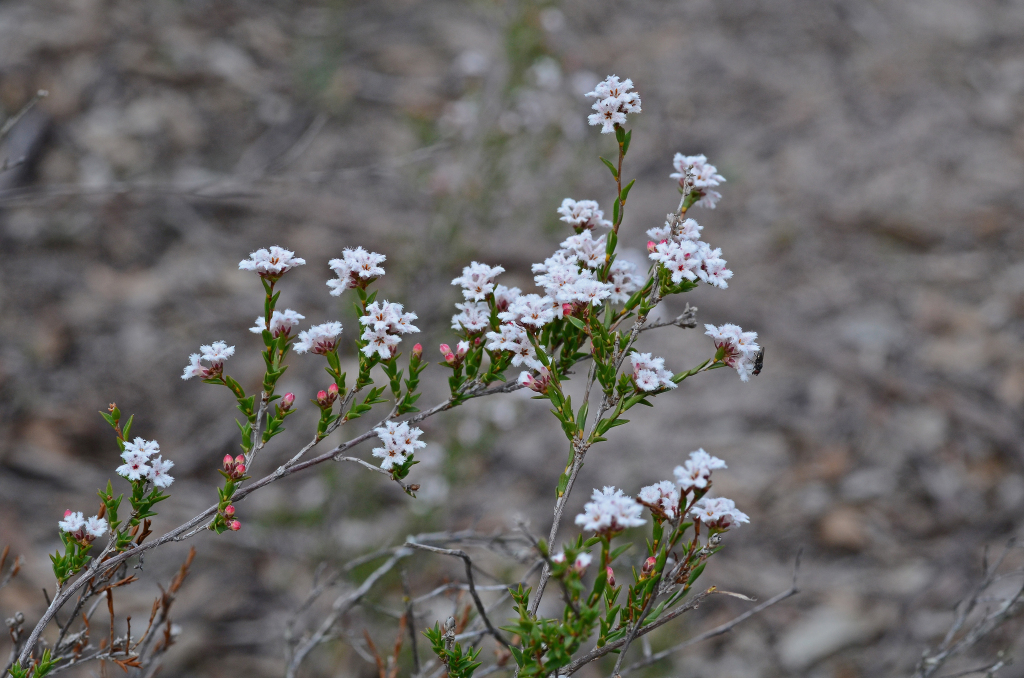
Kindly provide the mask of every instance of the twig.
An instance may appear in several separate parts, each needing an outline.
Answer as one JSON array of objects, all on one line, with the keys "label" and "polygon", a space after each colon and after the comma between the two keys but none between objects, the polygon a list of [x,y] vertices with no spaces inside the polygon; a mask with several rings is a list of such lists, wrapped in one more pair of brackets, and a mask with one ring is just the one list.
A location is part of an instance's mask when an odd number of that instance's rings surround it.
[{"label": "twig", "polygon": [[407,541],[406,545],[419,549],[459,558],[463,560],[470,592],[478,612],[488,631],[496,640],[507,648],[512,646],[493,625],[487,616],[487,612],[480,598],[475,586],[472,571],[473,565],[470,557],[465,551],[440,548],[418,543],[414,541]]},{"label": "twig", "polygon": [[622,671],[620,675],[625,675],[631,672],[655,663],[676,652],[708,639],[727,633],[733,628],[747,619],[784,600],[799,593],[797,582],[801,552],[797,556],[794,567],[793,580],[790,589],[779,594],[725,623],[671,647],[646,657],[642,660],[631,665]]},{"label": "twig", "polygon": [[641,333],[654,329],[669,326],[674,326],[685,329],[691,329],[697,327],[696,318],[696,313],[699,307],[691,307],[688,302],[682,314],[671,320],[656,322],[643,327],[638,331]]},{"label": "twig", "polygon": [[420,662],[418,650],[418,641],[414,611],[414,602],[412,598],[409,583],[407,570],[403,569],[401,573],[401,579],[405,604],[405,613],[408,624],[413,662],[413,673],[417,675],[420,671]]},{"label": "twig", "polygon": [[6,120],[0,128],[0,142],[2,142],[21,118],[29,112],[40,100],[48,95],[47,90],[38,90],[31,100],[24,105],[17,113]]}]

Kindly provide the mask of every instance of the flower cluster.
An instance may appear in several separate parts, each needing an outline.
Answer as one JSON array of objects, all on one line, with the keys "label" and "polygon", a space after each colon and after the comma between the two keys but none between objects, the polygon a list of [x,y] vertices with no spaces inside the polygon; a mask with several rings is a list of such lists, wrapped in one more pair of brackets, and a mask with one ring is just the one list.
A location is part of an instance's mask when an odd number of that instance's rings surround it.
[{"label": "flower cluster", "polygon": [[685,192],[692,190],[699,193],[701,197],[693,204],[710,209],[714,209],[718,201],[722,197],[720,193],[712,189],[727,180],[719,173],[716,167],[707,162],[707,158],[703,155],[685,156],[680,153],[676,153],[673,159],[673,165],[676,171],[669,176],[679,181],[680,189]]},{"label": "flower cluster", "polygon": [[647,392],[655,391],[662,388],[673,389],[679,385],[672,381],[673,374],[664,368],[664,358],[653,358],[651,353],[633,353],[629,355],[633,368],[633,381],[639,390]]},{"label": "flower cluster", "polygon": [[489,327],[490,321],[490,308],[486,302],[467,301],[466,303],[455,303],[456,307],[460,312],[452,316],[452,329],[459,331],[464,331],[468,334],[475,334]]},{"label": "flower cluster", "polygon": [[171,485],[174,478],[167,473],[174,465],[173,461],[165,460],[160,456],[152,457],[159,452],[159,444],[155,441],[147,441],[137,436],[133,442],[124,442],[124,450],[121,456],[125,463],[115,469],[115,473],[131,481],[151,481],[157,488],[165,488]]},{"label": "flower cluster", "polygon": [[717,327],[706,323],[706,335],[712,337],[716,347],[721,354],[720,360],[737,371],[742,381],[748,381],[755,369],[756,358],[761,348],[756,342],[757,332],[744,332],[741,327],[733,324],[725,324]]},{"label": "flower cluster", "polygon": [[681,496],[679,486],[671,481],[665,480],[641,489],[637,496],[638,501],[648,507],[656,516],[674,520],[678,512]]},{"label": "flower cluster", "polygon": [[606,486],[601,490],[594,489],[591,499],[584,507],[584,512],[576,516],[575,523],[584,530],[608,534],[618,532],[628,528],[642,525],[646,522],[641,516],[643,506],[621,491],[612,486]]},{"label": "flower cluster", "polygon": [[591,108],[597,112],[589,115],[588,120],[590,125],[602,125],[601,133],[613,133],[616,125],[623,125],[626,121],[626,114],[635,114],[641,112],[641,101],[639,95],[632,91],[633,85],[632,81],[628,78],[621,82],[616,76],[612,75],[596,85],[594,90],[585,95],[589,97],[594,97],[598,100]]},{"label": "flower cluster", "polygon": [[255,271],[260,277],[271,281],[275,281],[292,268],[305,264],[305,260],[294,256],[294,252],[273,245],[268,249],[260,249],[250,254],[250,258],[239,262],[239,270]]},{"label": "flower cluster", "polygon": [[411,426],[406,422],[387,421],[383,427],[374,429],[382,443],[383,447],[372,449],[373,456],[382,459],[381,468],[390,471],[393,467],[403,465],[416,450],[426,447],[426,443],[419,440],[422,430]]},{"label": "flower cluster", "polygon": [[704,449],[700,448],[690,454],[689,459],[685,461],[683,465],[675,467],[674,472],[676,483],[684,495],[697,490],[704,490],[709,486],[711,474],[714,470],[727,468],[724,461],[707,453]]},{"label": "flower cluster", "polygon": [[506,323],[500,326],[500,332],[488,332],[485,336],[489,340],[485,347],[489,351],[506,351],[512,353],[511,364],[516,367],[525,365],[535,370],[541,369],[544,365],[537,357],[535,348],[526,330],[518,324],[512,323]]},{"label": "flower cluster", "polygon": [[[234,354],[235,346],[229,346],[223,341],[217,341],[209,345],[202,345],[199,353],[190,355],[190,363],[185,367],[182,377],[183,381],[198,376],[204,379],[215,378],[223,372],[223,363]],[[209,362],[209,367],[202,365],[201,360]]]},{"label": "flower cluster", "polygon": [[500,266],[493,267],[473,261],[470,265],[463,268],[462,275],[452,280],[452,285],[462,286],[465,299],[477,302],[482,302],[495,291],[494,279],[506,269]]},{"label": "flower cluster", "polygon": [[565,198],[556,212],[561,215],[560,220],[567,223],[579,233],[584,230],[592,230],[597,227],[611,228],[613,224],[604,218],[604,213],[597,202],[592,200],[581,200],[577,201],[571,198]]},{"label": "flower cluster", "polygon": [[64,519],[58,522],[60,530],[71,535],[74,540],[81,542],[90,542],[94,539],[103,536],[108,530],[107,519],[96,516],[86,519],[82,512],[73,512],[67,509],[64,514]]},{"label": "flower cluster", "polygon": [[689,218],[676,225],[673,215],[669,215],[668,220],[664,227],[651,229],[647,232],[651,239],[649,258],[658,262],[670,273],[672,282],[679,285],[683,280],[692,281],[699,279],[704,282],[723,289],[728,287],[728,280],[733,277],[733,272],[727,268],[727,262],[721,258],[722,252],[720,248],[713,249],[699,238],[702,227],[694,220]]},{"label": "flower cluster", "polygon": [[697,502],[690,512],[692,517],[712,529],[719,530],[724,530],[741,523],[749,523],[749,517],[744,513],[736,509],[734,501],[723,497],[703,498]]},{"label": "flower cluster", "polygon": [[[291,309],[287,309],[283,312],[275,310],[272,314],[269,330],[275,338],[284,335],[289,335],[293,327],[297,326],[304,316]],[[260,334],[267,329],[266,320],[264,316],[260,316],[256,319],[254,327],[250,328],[250,332]]]},{"label": "flower cluster", "polygon": [[296,353],[302,354],[308,352],[316,354],[325,355],[332,352],[336,349],[339,336],[343,329],[342,323],[333,321],[312,326],[307,330],[299,333],[295,349]]},{"label": "flower cluster", "polygon": [[550,371],[547,367],[542,367],[537,370],[538,374],[535,376],[526,371],[521,372],[518,381],[520,385],[541,394],[546,394],[550,383],[551,377]]},{"label": "flower cluster", "polygon": [[366,308],[366,314],[361,317],[359,321],[365,328],[360,338],[367,344],[361,349],[365,356],[369,357],[376,353],[383,360],[389,360],[394,353],[395,348],[401,341],[400,335],[419,332],[418,328],[411,323],[418,318],[417,314],[412,312],[404,313],[402,304],[384,301],[370,303]]},{"label": "flower cluster", "polygon": [[331,290],[330,294],[337,297],[345,290],[351,288],[364,287],[386,273],[380,265],[387,259],[385,255],[367,251],[360,246],[354,249],[346,248],[342,254],[342,258],[329,260],[329,267],[338,275],[336,279],[327,281],[327,285]]},{"label": "flower cluster", "polygon": [[[598,280],[593,270],[580,260],[575,251],[560,248],[542,263],[532,265],[532,270],[536,284],[544,289],[546,295],[557,305],[555,318],[562,318],[561,304],[599,305],[612,294],[612,286]],[[584,232],[589,236],[591,232]],[[568,239],[563,245],[569,243]]]}]

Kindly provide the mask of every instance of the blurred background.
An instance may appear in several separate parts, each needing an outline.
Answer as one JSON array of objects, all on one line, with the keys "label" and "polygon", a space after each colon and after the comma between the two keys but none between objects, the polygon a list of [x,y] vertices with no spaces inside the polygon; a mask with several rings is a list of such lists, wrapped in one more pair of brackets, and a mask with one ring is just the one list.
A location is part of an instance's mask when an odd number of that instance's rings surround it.
[{"label": "blurred background", "polygon": [[[529,269],[570,233],[554,212],[565,195],[611,205],[614,185],[596,157],[614,153],[613,141],[585,124],[588,90],[608,73],[632,78],[644,101],[624,175],[637,178],[620,241],[642,260],[646,235],[677,203],[671,155],[705,153],[727,178],[718,210],[693,213],[737,274],[726,291],[702,288],[668,304],[664,318],[696,304],[699,322],[734,322],[760,333],[766,369],[746,385],[727,369],[690,380],[591,452],[568,509],[575,514],[594,485],[615,484],[630,492],[664,477],[698,446],[728,461],[714,485],[751,515],[751,524],[730,533],[703,580],[762,599],[787,589],[796,552],[803,546],[802,592],[729,634],[652,667],[646,675],[849,678],[909,674],[922,651],[950,627],[952,606],[980,578],[982,553],[1020,533],[1024,514],[1024,39],[1024,4],[1018,0],[565,0],[417,0],[240,2],[229,0],[9,0],[0,5],[0,110],[11,116],[42,87],[50,95],[16,125],[0,154],[25,163],[0,175],[0,540],[26,559],[22,575],[0,595],[4,617],[19,609],[34,621],[54,585],[46,553],[58,547],[56,523],[66,508],[94,513],[95,489],[113,475],[118,448],[98,412],[112,401],[136,416],[133,434],[158,439],[178,478],[153,527],[162,534],[214,502],[220,457],[237,449],[233,401],[226,390],[178,378],[197,345],[222,338],[239,347],[227,370],[250,390],[259,387],[261,342],[246,330],[262,312],[262,289],[237,263],[255,248],[279,243],[309,262],[285,278],[281,302],[314,323],[341,318],[350,342],[356,323],[350,297],[329,297],[327,260],[358,244],[388,255],[382,295],[418,313],[426,356],[435,361],[459,295],[448,283],[471,258],[506,267],[501,283],[532,287]],[[349,559],[425,530],[511,530],[518,515],[546,535],[566,444],[545,406],[520,394],[476,402],[423,424],[429,445],[410,479],[423,485],[417,500],[357,465],[327,466],[269,487],[240,504],[241,532],[192,539],[199,553],[174,611],[182,629],[162,676],[283,676],[284,624],[307,593],[320,562],[335,570]],[[382,648],[393,644],[401,593],[397,569],[344,621],[345,637],[312,653],[303,676],[377,675],[358,651],[365,628]],[[188,551],[178,543],[147,559],[143,581],[119,594],[119,608],[145,618],[153,597]],[[667,328],[644,335],[642,344],[680,371],[707,357],[710,342],[697,331]],[[721,623],[750,606],[735,599],[715,599],[652,637],[655,650]],[[404,562],[414,595],[463,576],[460,563],[422,552]],[[307,403],[262,455],[262,473],[288,458],[314,429],[314,408]],[[297,359],[279,386],[303,403],[326,384],[319,360]],[[980,645],[973,662],[1024,647],[1018,622]],[[426,405],[443,398],[443,371],[424,372]],[[523,567],[480,555],[497,578],[515,582]],[[438,598],[422,622],[442,619],[463,600]],[[1022,663],[998,675],[1024,676]]]}]

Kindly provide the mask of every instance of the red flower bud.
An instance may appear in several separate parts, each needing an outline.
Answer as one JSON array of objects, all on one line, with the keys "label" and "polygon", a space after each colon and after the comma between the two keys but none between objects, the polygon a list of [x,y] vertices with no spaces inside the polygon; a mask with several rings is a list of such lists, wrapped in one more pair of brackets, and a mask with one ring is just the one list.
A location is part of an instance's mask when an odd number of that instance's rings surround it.
[{"label": "red flower bud", "polygon": [[241,477],[245,472],[246,466],[241,463],[236,463],[233,475],[236,477]]},{"label": "red flower bud", "polygon": [[231,520],[227,526],[233,531],[238,531],[241,527],[241,523],[237,520]]},{"label": "red flower bud", "polygon": [[326,391],[320,389],[316,396],[316,400],[318,404],[322,407],[326,407],[329,403],[328,402],[328,396]]},{"label": "red flower bud", "polygon": [[230,471],[233,466],[234,462],[233,458],[230,454],[226,454],[223,459],[223,467],[225,471]]},{"label": "red flower bud", "polygon": [[64,512],[64,517],[67,518],[73,512],[69,509],[66,509],[65,514]]},{"label": "red flower bud", "polygon": [[418,359],[422,354],[423,349],[421,344],[417,342],[414,346],[412,350],[412,355]]},{"label": "red flower bud", "polygon": [[327,389],[328,395],[332,400],[337,397],[339,393],[339,389],[336,383],[332,383]]},{"label": "red flower bud", "polygon": [[239,454],[241,455],[236,456],[234,461],[236,465],[244,464],[246,460],[244,455]]},{"label": "red flower bud", "polygon": [[650,575],[653,571],[656,565],[657,561],[655,557],[651,556],[644,563],[642,567],[642,575],[646,576]]},{"label": "red flower bud", "polygon": [[567,316],[571,316],[573,311],[572,305],[568,303],[563,303],[562,307],[563,315]]},{"label": "red flower bud", "polygon": [[647,249],[649,253],[653,253],[656,249],[656,245],[657,244],[652,241],[648,241],[647,244]]},{"label": "red flower bud", "polygon": [[282,411],[289,411],[294,403],[295,397],[294,393],[288,393],[284,394],[280,407]]},{"label": "red flower bud", "polygon": [[232,505],[228,505],[223,511],[223,513],[226,517],[231,518],[235,513],[235,507]]},{"label": "red flower bud", "polygon": [[610,566],[606,566],[607,580],[607,585],[613,587],[615,586],[615,579],[613,571]]}]

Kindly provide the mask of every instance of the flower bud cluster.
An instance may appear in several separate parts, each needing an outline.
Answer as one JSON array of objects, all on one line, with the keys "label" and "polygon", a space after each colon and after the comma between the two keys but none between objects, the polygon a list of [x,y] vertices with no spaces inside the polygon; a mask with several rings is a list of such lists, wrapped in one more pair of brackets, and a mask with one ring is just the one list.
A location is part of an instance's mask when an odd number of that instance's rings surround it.
[{"label": "flower bud cluster", "polygon": [[114,470],[117,474],[131,481],[149,481],[159,488],[165,488],[172,485],[174,478],[167,473],[174,465],[173,461],[164,459],[160,456],[153,457],[159,450],[159,444],[155,441],[147,441],[137,436],[132,442],[125,442],[121,456],[125,463]]},{"label": "flower bud cluster", "polygon": [[755,369],[756,359],[761,348],[756,342],[757,332],[744,332],[741,327],[733,324],[725,324],[717,327],[706,323],[706,336],[711,336],[718,351],[716,359],[736,370],[743,382],[748,381]]},{"label": "flower bud cluster", "polygon": [[626,123],[626,114],[635,114],[641,112],[641,101],[639,95],[632,91],[633,85],[632,81],[628,78],[620,82],[616,76],[611,75],[597,85],[594,90],[585,95],[589,97],[594,97],[598,100],[591,108],[597,112],[588,116],[589,125],[602,125],[601,133],[614,133],[616,125],[622,125]]},{"label": "flower bud cluster", "polygon": [[367,344],[361,350],[366,357],[371,357],[375,353],[383,360],[388,360],[393,356],[401,339],[400,335],[419,332],[418,328],[411,323],[418,318],[416,313],[411,312],[403,313],[403,305],[386,301],[380,302],[375,301],[366,307],[366,314],[361,317],[359,321],[365,328],[360,338]]},{"label": "flower bud cluster", "polygon": [[385,255],[367,251],[360,246],[354,249],[348,248],[344,249],[341,258],[329,260],[329,267],[337,274],[337,279],[327,281],[327,285],[331,290],[330,295],[339,297],[343,291],[350,288],[364,288],[379,277],[385,274],[384,269],[379,265],[387,259]]},{"label": "flower bud cluster", "polygon": [[231,480],[237,480],[244,477],[246,472],[245,455],[239,455],[233,458],[230,454],[226,454],[222,460],[223,470],[225,474],[229,476]]},{"label": "flower bud cluster", "polygon": [[[235,353],[235,346],[229,346],[223,341],[217,341],[209,345],[200,346],[200,353],[190,355],[190,363],[185,367],[182,377],[184,381],[196,376],[206,379],[217,378],[223,373],[223,363]],[[201,360],[209,362],[211,366],[207,367],[201,364]]]},{"label": "flower bud cluster", "polygon": [[543,395],[546,394],[551,380],[550,370],[543,366],[537,370],[538,373],[535,377],[526,371],[521,372],[518,383],[527,388]]},{"label": "flower bud cluster", "polygon": [[462,362],[469,349],[469,341],[459,341],[454,352],[448,344],[440,344],[439,349],[444,358],[445,362],[452,367],[458,367]]},{"label": "flower bud cluster", "polygon": [[334,403],[337,399],[339,395],[339,388],[336,383],[331,383],[327,389],[318,391],[315,402],[321,410],[328,411],[332,409]]},{"label": "flower bud cluster", "polygon": [[239,270],[255,271],[260,277],[272,282],[277,280],[285,273],[293,268],[305,264],[305,260],[294,256],[293,252],[277,246],[273,246],[268,249],[260,249],[250,254],[250,258],[239,263]]}]

